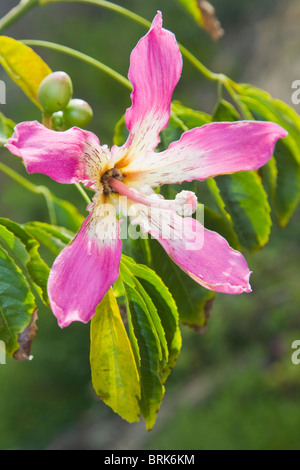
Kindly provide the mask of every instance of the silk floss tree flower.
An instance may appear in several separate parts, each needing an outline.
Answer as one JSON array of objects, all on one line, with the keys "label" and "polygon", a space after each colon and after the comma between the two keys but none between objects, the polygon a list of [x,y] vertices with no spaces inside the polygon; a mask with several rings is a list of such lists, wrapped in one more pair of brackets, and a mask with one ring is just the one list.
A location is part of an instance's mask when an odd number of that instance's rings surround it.
[{"label": "silk floss tree flower", "polygon": [[[88,207],[90,213],[72,242],[62,251],[53,263],[48,282],[48,290],[51,308],[62,328],[74,321],[88,322],[94,314],[96,308],[109,288],[118,278],[122,244],[120,238],[120,222],[116,216],[116,211],[104,211],[103,206],[120,204],[126,195],[129,208],[135,205],[135,211],[130,220],[132,224],[138,224],[143,231],[155,237],[175,263],[197,282],[206,288],[218,292],[237,294],[251,291],[249,279],[251,273],[242,254],[232,249],[224,238],[212,231],[206,230],[194,217],[182,217],[185,204],[196,208],[197,199],[193,193],[186,191],[179,193],[173,202],[155,194],[153,189],[162,185],[209,178],[217,175],[258,169],[271,158],[277,140],[286,136],[287,132],[275,123],[251,121],[212,123],[184,132],[179,141],[174,142],[163,152],[154,152],[160,140],[158,135],[168,124],[170,116],[171,98],[182,71],[182,59],[174,34],[162,28],[162,14],[158,12],[149,31],[138,43],[132,52],[128,76],[133,86],[131,107],[126,111],[125,122],[130,135],[123,147],[113,146],[111,150],[100,143],[95,134],[75,127],[63,132],[57,132],[46,128],[38,122],[24,122],[17,125],[13,136],[8,142],[7,147],[12,153],[22,158],[29,173],[39,172],[47,175],[57,182],[70,184],[80,182],[96,191],[93,201]],[[192,246],[187,242],[196,239]],[[168,236],[163,235],[167,227]]]}]

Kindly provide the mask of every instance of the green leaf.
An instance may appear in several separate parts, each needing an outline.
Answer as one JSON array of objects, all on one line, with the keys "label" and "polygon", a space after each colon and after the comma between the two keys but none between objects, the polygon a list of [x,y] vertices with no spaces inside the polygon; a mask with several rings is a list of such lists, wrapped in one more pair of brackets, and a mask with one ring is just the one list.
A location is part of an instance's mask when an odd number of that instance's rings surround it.
[{"label": "green leaf", "polygon": [[74,205],[67,201],[56,197],[56,196],[52,195],[52,200],[57,220],[57,225],[65,227],[70,231],[77,232],[81,226],[82,222],[84,221],[84,217],[80,213]]},{"label": "green leaf", "polygon": [[7,118],[1,113],[0,114],[0,148],[3,146],[12,135],[14,131],[15,123],[11,120]]},{"label": "green leaf", "polygon": [[183,121],[174,114],[171,114],[167,128],[166,128],[161,132],[160,137],[161,141],[158,147],[158,150],[161,151],[167,149],[170,144],[171,143],[175,141],[179,140],[183,132],[185,132],[187,129]]},{"label": "green leaf", "polygon": [[147,430],[152,429],[164,394],[164,389],[160,377],[161,348],[158,336],[154,326],[146,304],[140,294],[128,283],[124,281],[129,328],[131,342],[137,362],[140,377],[141,389],[141,413],[146,422],[146,426]]},{"label": "green leaf", "polygon": [[161,139],[160,149],[163,150],[167,149],[170,144],[175,141],[179,140],[182,134],[186,131],[195,127],[199,127],[210,122],[211,122],[212,118],[207,114],[203,112],[194,110],[183,105],[178,101],[173,101],[171,108],[171,114],[169,122],[167,128],[162,131],[160,135]]},{"label": "green leaf", "polygon": [[267,195],[264,189],[259,176],[255,171],[249,171],[228,175],[216,176],[215,181],[226,210],[230,215],[235,231],[242,246],[248,250],[254,252],[262,248],[268,242],[272,223],[270,215],[271,210],[268,202]]},{"label": "green leaf", "polygon": [[194,281],[175,264],[169,256],[167,256],[164,250],[159,243],[154,241],[151,244],[152,266],[157,273],[168,288],[174,299],[178,309],[180,322],[201,331],[206,325],[211,309],[213,300],[215,293],[204,288]]},{"label": "green leaf", "polygon": [[293,151],[285,141],[279,141],[276,146],[274,155],[276,164],[276,183],[275,188],[273,182],[273,197],[275,213],[279,222],[282,227],[285,227],[288,223],[300,201],[300,166],[294,157]]},{"label": "green leaf", "polygon": [[[47,284],[49,273],[49,268],[46,263],[42,259],[38,251],[39,244],[26,230],[16,223],[8,219],[0,218],[0,244],[7,243],[8,235],[5,230],[1,230],[4,227],[20,241],[19,245],[15,240],[14,251],[14,256],[19,267],[23,270],[23,274],[27,277],[29,283],[32,284],[39,297],[47,307],[49,303],[47,292]],[[27,253],[24,253],[23,246]]]},{"label": "green leaf", "polygon": [[[12,358],[17,352],[21,346],[19,342],[20,336],[30,324],[34,313],[36,309],[35,299],[30,287],[27,276],[23,272],[30,261],[30,257],[21,241],[11,232],[3,226],[0,226],[0,339],[5,342],[7,354]],[[22,359],[26,358],[25,355]]]},{"label": "green leaf", "polygon": [[181,336],[179,328],[179,321],[177,308],[170,292],[156,273],[145,265],[138,264],[128,256],[122,255],[120,270],[120,276],[123,282],[124,290],[117,288],[121,295],[125,295],[127,310],[130,337],[140,376],[141,388],[141,411],[146,423],[147,430],[153,427],[164,393],[163,385],[175,364],[181,348]]},{"label": "green leaf", "polygon": [[[162,366],[161,375],[162,384],[164,383],[175,364],[179,355],[181,347],[181,335],[179,327],[179,316],[176,304],[169,290],[156,273],[151,269],[146,266],[136,263],[129,257],[122,255],[122,261],[128,268],[132,276],[138,280],[142,287],[141,294],[145,291],[155,307],[156,311],[155,318],[151,317],[160,335],[162,348],[165,350],[167,346],[167,359]],[[156,316],[159,315],[159,322]],[[164,333],[161,333],[161,327]]]},{"label": "green leaf", "polygon": [[257,120],[265,120],[277,123],[287,130],[289,134],[284,140],[277,143],[274,154],[276,169],[274,172],[274,162],[270,163],[272,167],[271,179],[268,179],[269,188],[278,222],[282,227],[286,226],[300,201],[300,116],[290,107],[281,101],[273,99],[268,93],[246,84],[236,85],[236,90],[239,94],[242,101],[252,113]]},{"label": "green leaf", "polygon": [[174,101],[171,106],[172,116],[176,116],[177,120],[180,120],[182,124],[181,125],[183,130],[191,129],[195,127],[199,127],[212,121],[211,116],[204,112],[192,109],[183,105],[178,101]]},{"label": "green leaf", "polygon": [[[205,205],[204,210],[204,215],[205,227],[209,230],[216,231],[226,239],[232,248],[241,251],[241,246],[238,239],[236,232],[234,230],[230,216],[226,212],[226,214],[221,215]],[[215,183],[214,180],[210,180],[210,184],[211,182]],[[222,205],[224,204],[222,200]]]},{"label": "green leaf", "polygon": [[221,99],[218,103],[215,110],[214,111],[213,116],[213,120],[214,122],[227,121],[237,121],[241,118],[240,117],[238,113],[232,104],[223,99]]},{"label": "green leaf", "polygon": [[41,107],[38,101],[38,91],[40,84],[45,77],[51,73],[51,69],[47,65],[32,49],[18,41],[9,37],[4,36],[0,36],[0,63],[4,68],[10,77],[24,92],[33,102],[37,106],[41,109]]},{"label": "green leaf", "polygon": [[[262,248],[268,242],[272,223],[270,214],[271,210],[269,204],[268,199],[261,180],[257,172],[251,171],[232,174],[217,176],[214,180],[210,179],[207,183],[223,215],[227,213],[242,247],[254,252]],[[225,100],[221,100],[218,104],[212,118],[217,121],[234,121],[239,120],[239,115],[233,106]]]},{"label": "green leaf", "polygon": [[33,236],[43,245],[47,248],[57,257],[60,252],[74,237],[74,233],[70,231],[63,227],[53,226],[49,224],[40,222],[30,222],[24,225],[27,232],[28,232]]},{"label": "green leaf", "polygon": [[[136,290],[136,291],[144,301],[148,318],[157,339],[157,345],[159,353],[159,359],[161,363],[166,364],[168,360],[169,353],[164,330],[162,326],[161,320],[157,310],[151,298],[143,287],[139,280],[135,277],[133,270],[135,265],[133,259],[131,264],[123,255],[121,265],[121,270],[124,281],[126,283]],[[130,276],[130,281],[127,280]]]},{"label": "green leaf", "polygon": [[286,142],[290,142],[295,150],[295,156],[298,162],[300,162],[300,116],[289,106],[280,100],[275,99],[268,93],[262,90],[247,84],[238,84],[236,90],[239,94],[241,99],[253,113],[257,113],[258,117],[273,122],[277,123],[287,130],[289,134],[284,140]]},{"label": "green leaf", "polygon": [[130,422],[139,421],[140,407],[139,408],[140,391],[139,377],[134,357],[128,336],[121,318],[117,302],[112,289],[110,289],[96,310],[95,316],[91,319],[91,338],[90,359],[93,387],[102,400],[124,419]]},{"label": "green leaf", "polygon": [[123,115],[120,119],[115,126],[115,130],[113,140],[113,144],[118,146],[122,146],[125,142],[128,136],[128,131],[125,122],[125,115]]}]

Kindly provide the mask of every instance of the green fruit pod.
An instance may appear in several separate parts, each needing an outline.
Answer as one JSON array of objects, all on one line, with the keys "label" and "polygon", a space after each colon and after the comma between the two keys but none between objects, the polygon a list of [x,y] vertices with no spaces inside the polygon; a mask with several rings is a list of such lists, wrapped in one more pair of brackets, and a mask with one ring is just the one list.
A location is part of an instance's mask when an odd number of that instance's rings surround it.
[{"label": "green fruit pod", "polygon": [[89,104],[83,100],[79,99],[72,99],[65,108],[63,113],[64,117],[64,121],[71,127],[75,126],[77,127],[84,128],[88,125],[91,120],[93,116],[93,111]]},{"label": "green fruit pod", "polygon": [[41,82],[38,93],[38,99],[43,109],[44,113],[50,115],[65,108],[71,99],[73,94],[73,87],[71,79],[67,73],[61,71],[57,71],[50,74]]}]

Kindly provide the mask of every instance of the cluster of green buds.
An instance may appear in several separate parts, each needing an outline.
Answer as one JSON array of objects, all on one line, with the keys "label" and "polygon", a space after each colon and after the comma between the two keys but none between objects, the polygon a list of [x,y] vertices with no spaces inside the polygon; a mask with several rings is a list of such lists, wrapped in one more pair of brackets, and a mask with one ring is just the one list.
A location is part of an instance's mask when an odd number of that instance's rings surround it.
[{"label": "cluster of green buds", "polygon": [[51,122],[52,129],[58,131],[62,131],[74,126],[84,128],[89,124],[93,116],[93,112],[91,107],[86,101],[79,99],[73,99],[73,87],[71,79],[66,72],[58,71],[50,74],[41,82],[38,93],[38,99],[43,111],[43,115],[45,119]]}]

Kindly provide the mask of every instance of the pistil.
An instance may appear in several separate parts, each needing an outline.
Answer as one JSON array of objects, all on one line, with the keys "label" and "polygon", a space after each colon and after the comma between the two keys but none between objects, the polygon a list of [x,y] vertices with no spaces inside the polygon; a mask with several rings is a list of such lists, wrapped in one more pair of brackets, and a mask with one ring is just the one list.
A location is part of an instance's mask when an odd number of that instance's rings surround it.
[{"label": "pistil", "polygon": [[175,200],[166,200],[161,196],[155,193],[151,195],[144,194],[129,186],[125,184],[120,180],[113,177],[109,182],[110,187],[116,192],[123,196],[127,197],[132,201],[151,207],[154,207],[166,210],[174,210],[180,213],[180,215],[190,215],[195,212],[197,205],[197,199],[196,195],[192,192],[188,191],[182,191],[176,195]]}]

